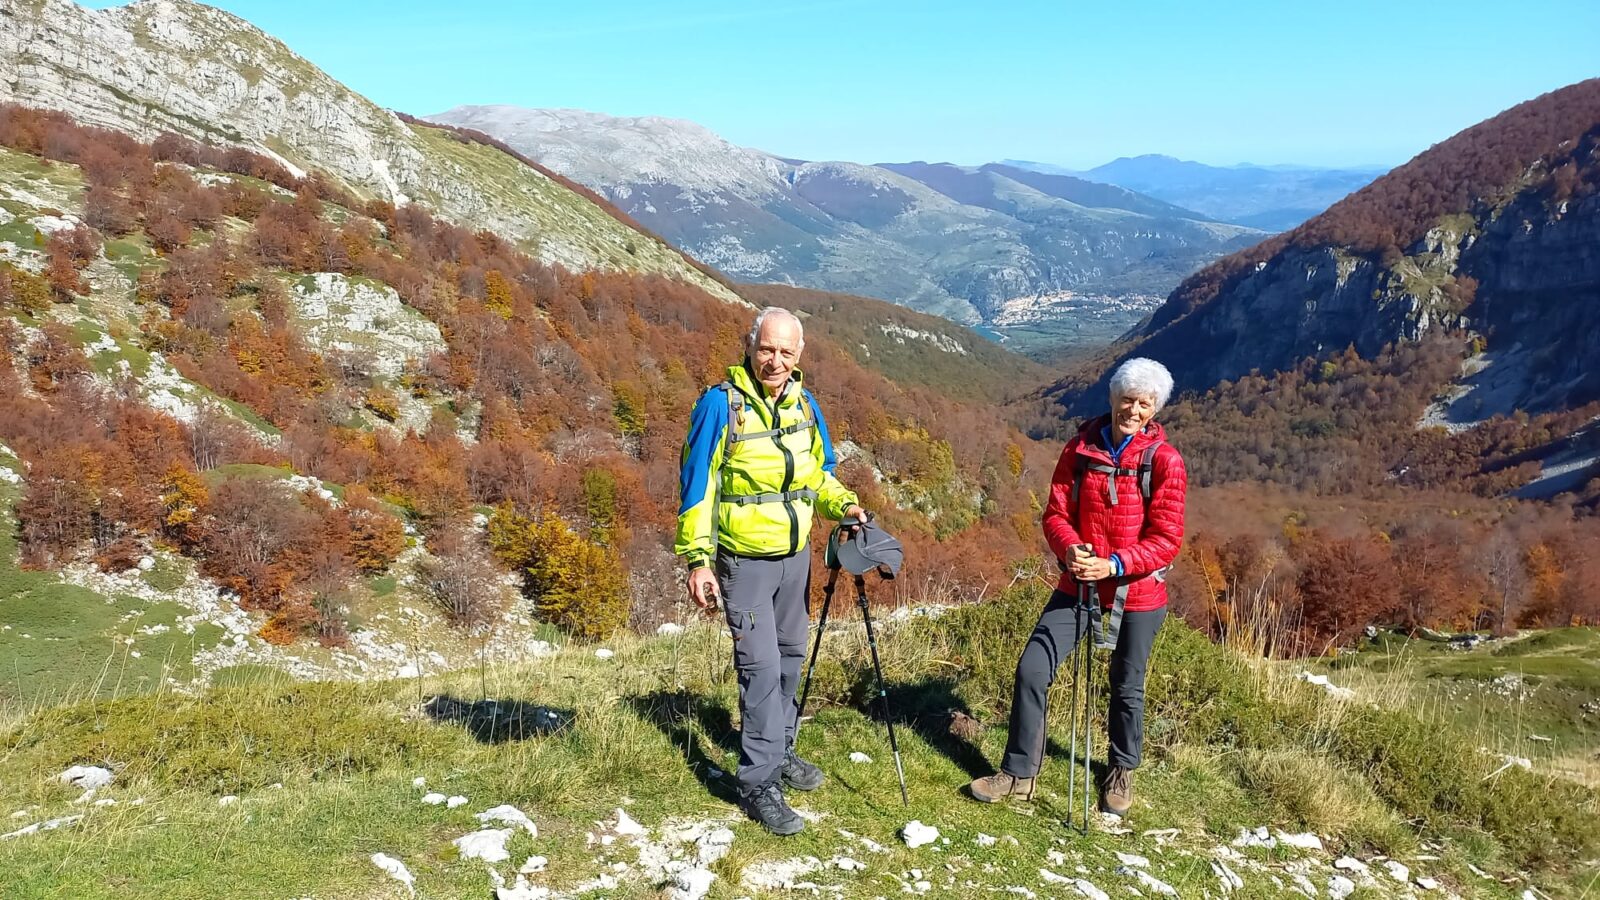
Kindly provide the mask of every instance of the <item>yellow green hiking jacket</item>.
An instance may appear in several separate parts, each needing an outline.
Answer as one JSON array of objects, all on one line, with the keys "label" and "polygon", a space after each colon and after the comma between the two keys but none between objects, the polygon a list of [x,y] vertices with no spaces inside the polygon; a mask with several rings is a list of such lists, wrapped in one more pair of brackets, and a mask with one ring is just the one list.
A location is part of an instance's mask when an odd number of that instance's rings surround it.
[{"label": "yellow green hiking jacket", "polygon": [[[814,508],[830,519],[839,519],[858,498],[834,477],[835,459],[826,424],[813,397],[803,388],[801,371],[795,369],[775,407],[746,365],[727,369],[728,380],[707,390],[695,406],[682,455],[680,478],[681,503],[674,551],[693,568],[710,563],[718,547],[742,556],[781,557],[800,551],[809,535]],[[729,435],[729,420],[735,414],[739,422]]]}]

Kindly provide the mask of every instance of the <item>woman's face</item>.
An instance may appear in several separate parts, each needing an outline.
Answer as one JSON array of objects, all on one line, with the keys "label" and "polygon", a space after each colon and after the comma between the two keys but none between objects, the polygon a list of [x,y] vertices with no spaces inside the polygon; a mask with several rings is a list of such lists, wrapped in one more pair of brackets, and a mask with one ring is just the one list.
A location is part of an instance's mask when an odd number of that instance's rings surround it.
[{"label": "woman's face", "polygon": [[1119,438],[1141,432],[1156,412],[1156,405],[1153,397],[1134,394],[1125,394],[1114,397],[1112,412],[1112,429]]}]

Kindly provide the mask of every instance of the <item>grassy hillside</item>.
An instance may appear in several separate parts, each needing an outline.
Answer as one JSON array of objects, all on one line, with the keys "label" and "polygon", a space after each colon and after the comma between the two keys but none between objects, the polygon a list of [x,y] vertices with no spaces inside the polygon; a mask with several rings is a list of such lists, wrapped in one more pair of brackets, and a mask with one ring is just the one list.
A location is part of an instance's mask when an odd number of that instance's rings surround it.
[{"label": "grassy hillside", "polygon": [[[1098,822],[1087,838],[1067,831],[1067,678],[1058,683],[1044,787],[1036,802],[987,808],[964,798],[959,789],[1000,754],[1011,665],[1044,592],[1025,588],[991,604],[927,616],[889,617],[882,645],[911,791],[910,809],[901,808],[883,727],[863,714],[870,685],[859,629],[832,628],[801,746],[830,776],[823,790],[797,801],[811,822],[797,839],[772,839],[734,813],[723,773],[736,765],[735,688],[722,629],[698,625],[679,635],[612,642],[609,659],[576,647],[530,665],[412,681],[363,684],[257,684],[188,696],[168,692],[37,709],[8,723],[0,739],[0,811],[18,810],[12,828],[81,814],[60,828],[0,840],[8,897],[404,896],[368,857],[382,852],[407,864],[423,897],[483,897],[536,854],[548,861],[519,896],[657,897],[676,871],[706,862],[713,898],[781,896],[785,882],[832,896],[1080,896],[1071,878],[1123,896],[1143,869],[1184,896],[1216,895],[1228,871],[1242,883],[1232,896],[1278,897],[1305,878],[1321,896],[1335,877],[1348,877],[1360,896],[1406,895],[1425,877],[1462,896],[1516,896],[1532,885],[1552,896],[1577,896],[1600,833],[1594,793],[1536,769],[1507,768],[1473,748],[1476,734],[1356,700],[1343,702],[1171,624],[1160,636],[1152,666],[1147,746],[1134,815],[1126,823]],[[483,826],[474,814],[508,803],[532,816],[538,836],[516,830],[500,864],[462,858],[452,841]],[[73,764],[108,765],[117,779],[84,804],[54,776]],[[1233,847],[1242,827],[1317,834],[1324,849]],[[913,850],[897,834],[912,819],[938,827],[942,839]],[[949,711],[966,711],[988,726],[973,740],[950,733]],[[458,808],[423,803],[425,790],[467,798]],[[1388,874],[1390,858],[1409,868],[1407,887]],[[648,830],[631,836],[617,808]],[[695,839],[726,825],[727,836]]]},{"label": "grassy hillside", "polygon": [[1389,706],[1420,710],[1428,719],[1480,735],[1489,752],[1528,760],[1538,767],[1593,786],[1600,786],[1600,699],[1600,632],[1593,628],[1570,628],[1499,639],[1486,639],[1467,650],[1438,640],[1404,638],[1386,634],[1319,667],[1341,682],[1380,698]]},{"label": "grassy hillside", "polygon": [[992,402],[997,398],[1022,395],[1046,379],[1050,371],[1024,356],[1011,352],[973,330],[944,319],[871,298],[772,284],[740,285],[740,293],[759,305],[778,305],[810,315],[805,322],[810,333],[823,335],[864,367],[877,371],[898,384],[925,386],[960,400]]}]

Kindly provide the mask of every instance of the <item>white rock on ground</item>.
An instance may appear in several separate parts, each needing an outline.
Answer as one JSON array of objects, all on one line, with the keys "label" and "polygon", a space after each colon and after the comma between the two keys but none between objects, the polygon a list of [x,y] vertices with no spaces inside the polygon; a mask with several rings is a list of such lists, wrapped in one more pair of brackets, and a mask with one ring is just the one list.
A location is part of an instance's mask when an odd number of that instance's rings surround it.
[{"label": "white rock on ground", "polygon": [[537,838],[538,830],[536,825],[527,814],[516,807],[508,804],[497,806],[483,812],[476,814],[475,818],[484,824],[497,823],[523,828],[532,837]]},{"label": "white rock on ground", "polygon": [[1327,893],[1334,900],[1344,900],[1352,894],[1356,888],[1355,883],[1347,877],[1335,874],[1330,877],[1327,884]]},{"label": "white rock on ground", "polygon": [[414,788],[421,789],[426,786],[426,778],[419,776],[413,779],[412,785]]},{"label": "white rock on ground", "polygon": [[1047,884],[1067,884],[1073,880],[1045,868],[1038,869],[1041,878]]},{"label": "white rock on ground", "polygon": [[1116,870],[1118,874],[1134,878],[1144,888],[1164,896],[1178,897],[1176,889],[1142,869],[1126,866],[1119,866]]},{"label": "white rock on ground", "polygon": [[673,885],[669,895],[669,900],[702,900],[709,891],[716,878],[714,874],[702,868],[694,868],[677,873],[673,878]]},{"label": "white rock on ground", "polygon": [[447,799],[446,795],[438,792],[430,792],[421,797],[421,802],[428,805],[439,805],[445,803]]},{"label": "white rock on ground", "polygon": [[1265,825],[1254,829],[1240,828],[1239,834],[1231,844],[1235,847],[1259,847],[1267,849],[1274,849],[1277,845],[1277,840],[1270,835],[1269,830]]},{"label": "white rock on ground", "polygon": [[905,825],[901,831],[901,837],[909,848],[915,849],[935,841],[940,837],[937,827],[924,824],[918,820],[913,820]]},{"label": "white rock on ground", "polygon": [[981,847],[993,847],[999,842],[996,837],[981,832],[976,835],[975,842]]},{"label": "white rock on ground", "polygon": [[1080,878],[1072,880],[1072,885],[1079,894],[1089,900],[1111,900],[1109,895],[1091,882],[1085,879]]},{"label": "white rock on ground", "polygon": [[543,871],[548,865],[548,861],[547,857],[535,855],[527,858],[518,870],[518,874],[536,874]]},{"label": "white rock on ground", "polygon": [[1151,861],[1146,857],[1140,855],[1114,851],[1115,855],[1119,861],[1124,865],[1136,867],[1148,867]]},{"label": "white rock on ground", "polygon": [[82,819],[83,815],[72,815],[29,825],[12,832],[0,835],[0,840],[8,839],[40,832],[54,830],[74,824]]},{"label": "white rock on ground", "polygon": [[1415,879],[1415,884],[1422,889],[1431,891],[1438,889],[1439,883],[1436,879],[1426,876],[1420,876]]},{"label": "white rock on ground", "polygon": [[470,801],[464,796],[457,795],[449,797],[444,804],[450,809],[454,809],[467,804]]},{"label": "white rock on ground", "polygon": [[1219,882],[1223,893],[1230,893],[1235,890],[1241,889],[1245,886],[1242,878],[1224,863],[1218,860],[1212,860],[1209,865]]},{"label": "white rock on ground", "polygon": [[1323,688],[1329,696],[1339,699],[1352,699],[1356,696],[1353,690],[1332,684],[1327,676],[1301,670],[1295,677],[1302,681]]},{"label": "white rock on ground", "polygon": [[505,846],[513,834],[513,829],[486,829],[470,833],[456,839],[452,843],[458,848],[462,859],[479,859],[489,863],[501,862],[509,859],[510,855]]},{"label": "white rock on ground", "polygon": [[1008,893],[1015,894],[1024,898],[1024,900],[1036,900],[1037,894],[1028,888],[1020,886],[1009,886],[1004,890]]},{"label": "white rock on ground", "polygon": [[1318,836],[1312,833],[1290,834],[1280,831],[1276,834],[1279,842],[1285,845],[1301,849],[1322,851],[1323,847],[1322,842]]},{"label": "white rock on ground", "polygon": [[615,809],[616,822],[612,829],[617,835],[627,837],[639,837],[647,834],[649,830],[637,822],[621,807]]},{"label": "white rock on ground", "polygon": [[602,660],[608,660],[614,657],[614,651],[606,648],[600,648],[594,651],[595,657]]},{"label": "white rock on ground", "polygon": [[370,858],[372,863],[395,880],[404,884],[410,894],[415,895],[414,879],[407,867],[399,860],[380,852],[372,854]]},{"label": "white rock on ground", "polygon": [[837,856],[829,861],[829,865],[842,871],[863,871],[867,868],[865,864],[850,857],[846,856]]},{"label": "white rock on ground", "polygon": [[863,764],[867,764],[872,762],[872,758],[866,753],[858,751],[854,751],[849,754],[849,759],[852,763]]},{"label": "white rock on ground", "polygon": [[1335,868],[1343,871],[1362,872],[1368,872],[1368,866],[1363,862],[1353,857],[1347,856],[1343,856],[1336,860],[1333,864]]},{"label": "white rock on ground", "polygon": [[114,779],[113,773],[104,767],[96,766],[81,766],[75,765],[62,772],[58,777],[59,781],[87,790],[94,790],[109,785]]},{"label": "white rock on ground", "polygon": [[1396,881],[1402,884],[1407,884],[1410,879],[1410,872],[1409,868],[1399,861],[1390,859],[1383,863],[1389,875]]},{"label": "white rock on ground", "polygon": [[656,633],[662,636],[674,636],[683,634],[685,629],[681,624],[669,622],[659,626]]},{"label": "white rock on ground", "polygon": [[789,889],[804,876],[823,868],[823,862],[815,857],[797,857],[784,860],[758,862],[745,867],[741,875],[741,883],[746,887],[764,890]]},{"label": "white rock on ground", "polygon": [[218,803],[219,806],[229,806],[238,803],[240,798],[235,795],[226,795],[219,798]]}]

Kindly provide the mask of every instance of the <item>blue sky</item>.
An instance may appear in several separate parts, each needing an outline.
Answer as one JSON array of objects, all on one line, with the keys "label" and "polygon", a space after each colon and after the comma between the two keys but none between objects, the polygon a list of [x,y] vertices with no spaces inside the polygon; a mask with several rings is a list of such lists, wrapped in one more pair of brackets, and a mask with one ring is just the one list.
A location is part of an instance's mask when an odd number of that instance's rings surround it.
[{"label": "blue sky", "polygon": [[696,120],[737,143],[788,156],[873,162],[923,159],[975,164],[1009,156],[1085,168],[1122,156],[1156,152],[1212,163],[1396,164],[1479,120],[1546,91],[1600,74],[1600,4],[1589,0],[1310,3],[1297,0],[984,2],[791,0],[666,3],[625,0],[578,2],[215,0],[214,4],[254,22],[348,85],[383,105],[422,116],[469,102],[581,108],[619,115],[662,115]]}]

